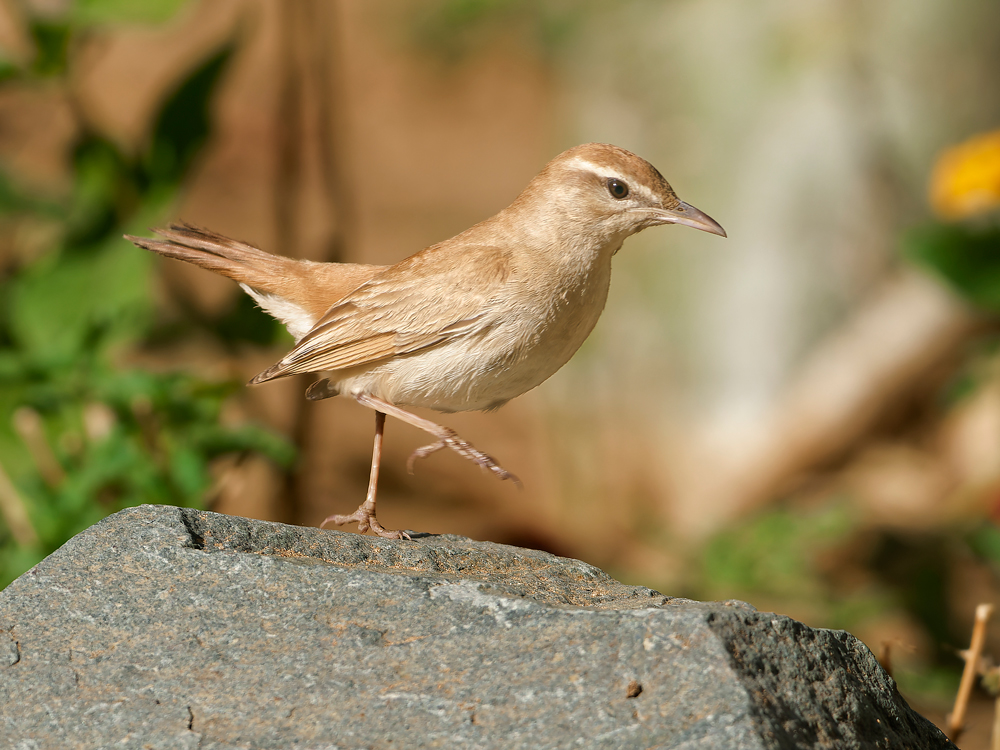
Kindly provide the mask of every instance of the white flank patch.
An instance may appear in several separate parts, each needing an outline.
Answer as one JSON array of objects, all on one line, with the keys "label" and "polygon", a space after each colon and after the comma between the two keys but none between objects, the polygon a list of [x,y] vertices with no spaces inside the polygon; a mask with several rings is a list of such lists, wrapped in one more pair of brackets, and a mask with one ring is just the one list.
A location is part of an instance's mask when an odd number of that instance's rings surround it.
[{"label": "white flank patch", "polygon": [[315,319],[300,306],[284,298],[272,294],[261,292],[241,283],[241,288],[256,301],[259,306],[270,315],[284,324],[296,343],[310,331],[316,323]]}]

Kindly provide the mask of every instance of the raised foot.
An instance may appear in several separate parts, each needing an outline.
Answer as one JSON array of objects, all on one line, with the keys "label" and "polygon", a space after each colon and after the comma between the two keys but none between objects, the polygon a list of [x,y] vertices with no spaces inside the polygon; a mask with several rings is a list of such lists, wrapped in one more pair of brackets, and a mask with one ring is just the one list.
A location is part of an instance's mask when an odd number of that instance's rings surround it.
[{"label": "raised foot", "polygon": [[412,474],[414,470],[414,464],[417,459],[426,457],[437,451],[446,447],[451,449],[460,455],[472,461],[482,468],[487,469],[502,480],[510,480],[520,489],[522,484],[518,477],[501,466],[490,456],[480,451],[449,429],[441,428],[447,432],[441,439],[434,443],[418,448],[412,453],[407,462],[407,471]]},{"label": "raised foot", "polygon": [[320,528],[324,527],[326,523],[331,523],[342,525],[354,522],[358,523],[358,531],[362,533],[371,530],[381,537],[395,539],[412,539],[407,532],[400,530],[387,530],[378,522],[374,513],[362,506],[350,515],[333,515],[328,517],[320,524]]}]

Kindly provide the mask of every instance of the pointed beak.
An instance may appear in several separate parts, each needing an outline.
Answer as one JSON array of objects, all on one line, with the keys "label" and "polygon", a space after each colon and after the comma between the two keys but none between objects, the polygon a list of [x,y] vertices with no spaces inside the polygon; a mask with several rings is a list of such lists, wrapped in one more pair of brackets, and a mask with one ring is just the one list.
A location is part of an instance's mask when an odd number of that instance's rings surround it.
[{"label": "pointed beak", "polygon": [[702,211],[680,200],[677,208],[656,210],[652,214],[661,223],[673,223],[687,226],[726,238],[727,234],[721,225]]}]

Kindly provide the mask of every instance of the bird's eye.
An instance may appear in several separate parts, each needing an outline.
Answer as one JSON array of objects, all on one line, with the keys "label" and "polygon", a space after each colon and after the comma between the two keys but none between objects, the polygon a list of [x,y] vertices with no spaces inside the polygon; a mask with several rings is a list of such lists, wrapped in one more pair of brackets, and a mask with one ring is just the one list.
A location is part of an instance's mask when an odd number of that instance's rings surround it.
[{"label": "bird's eye", "polygon": [[616,199],[623,199],[629,195],[629,189],[626,183],[618,179],[612,178],[607,181],[608,190],[611,196]]}]

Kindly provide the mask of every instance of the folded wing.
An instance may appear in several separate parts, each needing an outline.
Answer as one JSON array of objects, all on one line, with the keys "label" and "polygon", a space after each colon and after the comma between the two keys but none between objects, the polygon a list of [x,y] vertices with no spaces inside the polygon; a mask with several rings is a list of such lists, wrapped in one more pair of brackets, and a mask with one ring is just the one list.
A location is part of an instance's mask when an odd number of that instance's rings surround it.
[{"label": "folded wing", "polygon": [[[427,249],[391,267],[360,286],[331,308],[283,359],[251,380],[253,384],[297,374],[339,370],[375,364],[391,357],[415,353],[482,329],[511,275],[509,254],[496,248],[457,246],[444,254]],[[456,273],[456,266],[474,264],[473,273]]]}]

